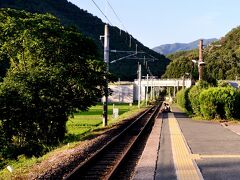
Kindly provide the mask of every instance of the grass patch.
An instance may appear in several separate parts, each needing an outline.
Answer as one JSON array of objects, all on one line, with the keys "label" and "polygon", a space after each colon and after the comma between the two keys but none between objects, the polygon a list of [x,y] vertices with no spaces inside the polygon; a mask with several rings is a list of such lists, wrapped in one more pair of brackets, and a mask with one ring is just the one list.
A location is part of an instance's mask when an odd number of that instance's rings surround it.
[{"label": "grass patch", "polygon": [[[27,178],[29,173],[31,172],[34,165],[43,161],[53,156],[57,153],[64,151],[64,150],[73,148],[79,144],[79,141],[81,141],[92,138],[99,134],[103,131],[110,128],[114,124],[124,119],[131,117],[144,110],[144,108],[138,110],[137,105],[128,106],[130,104],[115,104],[115,108],[119,108],[119,117],[115,119],[112,118],[112,112],[113,106],[111,103],[108,107],[108,127],[102,127],[102,104],[99,104],[93,107],[92,107],[86,112],[79,112],[75,113],[73,118],[70,118],[66,125],[67,127],[67,131],[64,142],[58,147],[54,150],[41,157],[37,158],[36,157],[28,158],[24,156],[19,156],[17,160],[6,160],[6,164],[10,165],[14,168],[14,172],[12,174],[5,168],[0,171],[0,180],[4,179],[23,179]],[[39,170],[40,172],[44,170]]]},{"label": "grass patch", "polygon": [[[93,130],[98,129],[102,127],[102,117],[103,109],[102,104],[97,104],[99,105],[94,106],[89,109],[89,111],[75,113],[73,118],[70,118],[68,122],[67,123],[67,132],[66,137],[64,141],[64,143],[70,143],[76,141],[80,141],[86,138],[85,136],[88,136]],[[112,105],[114,104],[109,104],[108,109],[108,124],[111,125],[111,124],[119,121],[127,117],[136,110],[138,110],[137,105],[128,106],[130,105],[128,104],[118,104]],[[112,115],[113,107],[119,109],[119,117],[115,119],[112,118]],[[128,112],[130,112],[130,114],[124,114]]]}]

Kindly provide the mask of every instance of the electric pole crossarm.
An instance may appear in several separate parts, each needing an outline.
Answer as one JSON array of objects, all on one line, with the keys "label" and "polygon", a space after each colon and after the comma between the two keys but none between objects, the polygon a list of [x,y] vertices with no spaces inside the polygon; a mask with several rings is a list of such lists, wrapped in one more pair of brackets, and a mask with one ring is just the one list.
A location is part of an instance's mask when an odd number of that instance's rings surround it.
[{"label": "electric pole crossarm", "polygon": [[[136,51],[124,51],[116,50],[112,50],[109,52],[116,53],[136,53]],[[138,54],[142,54],[146,52],[143,51],[138,51]]]},{"label": "electric pole crossarm", "polygon": [[136,55],[136,53],[132,54],[131,54],[127,56],[122,57],[118,59],[112,61],[109,63],[115,63],[116,62],[130,57]]},{"label": "electric pole crossarm", "polygon": [[140,60],[151,60],[151,61],[155,59],[149,58],[142,58],[132,57],[134,58],[129,58],[127,59],[137,60],[135,59]]}]

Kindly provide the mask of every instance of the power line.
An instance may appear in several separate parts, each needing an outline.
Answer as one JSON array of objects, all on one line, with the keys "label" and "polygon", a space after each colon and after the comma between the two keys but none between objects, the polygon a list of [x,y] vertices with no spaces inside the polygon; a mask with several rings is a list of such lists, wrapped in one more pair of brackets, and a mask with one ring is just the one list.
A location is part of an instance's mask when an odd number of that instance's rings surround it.
[{"label": "power line", "polygon": [[[146,59],[144,56],[145,61],[146,60],[151,60],[156,61],[154,60],[158,59],[153,56],[145,52],[138,52],[137,49],[137,42],[136,45],[136,52],[131,54],[118,59],[113,60],[111,63],[114,63],[120,61],[124,59],[138,59],[140,60],[144,58],[140,58],[134,57],[136,58],[132,57],[140,53],[143,53],[151,57]],[[108,5],[111,9],[118,20],[119,21],[126,32],[128,34],[129,34],[130,38],[130,44],[131,42],[131,38],[132,38],[130,34],[128,32],[126,28],[116,12],[108,0],[105,0]],[[102,14],[108,21],[111,26],[113,26],[111,22],[108,18],[103,12],[100,8],[96,3],[94,0],[92,0],[92,1]],[[148,71],[151,76],[152,76],[152,74],[150,70],[150,67],[148,66],[146,67],[147,73]],[[112,50],[115,52],[117,52],[117,50]],[[125,52],[123,51],[118,51],[121,52]],[[129,52],[131,52],[130,50]],[[131,45],[130,46],[131,48]]]},{"label": "power line", "polygon": [[123,27],[128,34],[128,32],[126,28],[119,17],[114,9],[111,5],[108,0],[105,0],[110,8],[111,8],[116,17]]},{"label": "power line", "polygon": [[108,18],[103,12],[100,8],[96,3],[94,0],[91,0],[102,14],[107,20],[111,26],[113,26],[111,22]]},{"label": "power line", "polygon": [[[132,37],[129,33],[127,29],[124,25],[120,18],[112,6],[108,0],[105,0],[108,5],[111,9],[118,20],[121,24],[127,34],[129,34],[129,39],[130,37],[129,42],[130,40],[129,44],[129,47],[131,47],[132,41]],[[102,14],[108,21],[111,26],[113,26],[111,22],[108,18],[103,12],[99,6],[98,6],[94,0],[92,0],[92,1]],[[121,34],[121,30],[119,27],[120,31],[120,35]]]}]

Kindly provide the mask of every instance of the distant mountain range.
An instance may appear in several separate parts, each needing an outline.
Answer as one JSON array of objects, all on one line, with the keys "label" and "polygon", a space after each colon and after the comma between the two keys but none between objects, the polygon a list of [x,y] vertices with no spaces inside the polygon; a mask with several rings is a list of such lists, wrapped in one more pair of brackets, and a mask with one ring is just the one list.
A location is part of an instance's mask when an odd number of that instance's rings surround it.
[{"label": "distant mountain range", "polygon": [[[161,45],[154,48],[153,49],[154,51],[159,53],[162,54],[166,55],[174,53],[178,51],[183,51],[192,50],[198,48],[198,44],[199,40],[194,41],[189,43],[181,43],[167,44]],[[211,38],[213,39],[203,39],[203,44],[206,45],[207,45],[217,40],[216,38]]]},{"label": "distant mountain range", "polygon": [[[204,66],[203,79],[215,85],[216,80],[235,80],[235,79],[239,80],[240,74],[240,25],[231,30],[224,36],[219,40],[210,44],[214,46],[208,46],[204,48],[203,57],[204,63],[205,61],[206,66]],[[171,54],[170,53],[167,57],[172,61],[168,66],[166,71],[162,78],[179,78],[183,76],[187,72],[191,72],[192,77],[196,80],[198,79],[198,67],[196,64],[192,64],[192,59],[199,59],[199,54],[198,49],[187,51],[181,51]]]}]

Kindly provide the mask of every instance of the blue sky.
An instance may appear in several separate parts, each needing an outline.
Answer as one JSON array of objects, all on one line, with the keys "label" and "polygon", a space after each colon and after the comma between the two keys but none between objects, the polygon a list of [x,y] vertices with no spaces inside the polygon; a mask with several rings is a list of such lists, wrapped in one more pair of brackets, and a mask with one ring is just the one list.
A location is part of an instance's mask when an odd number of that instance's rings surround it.
[{"label": "blue sky", "polygon": [[[232,29],[240,25],[240,0],[183,0],[108,0],[120,18],[129,33],[139,40],[142,43],[150,48],[163,44],[179,42],[186,43],[202,38],[219,38],[223,36]],[[68,0],[82,9],[86,10],[92,14],[99,17],[105,22],[107,21],[91,0]],[[110,8],[106,6],[106,0],[94,0],[108,17],[112,24],[122,29],[124,29],[113,13]]]}]

